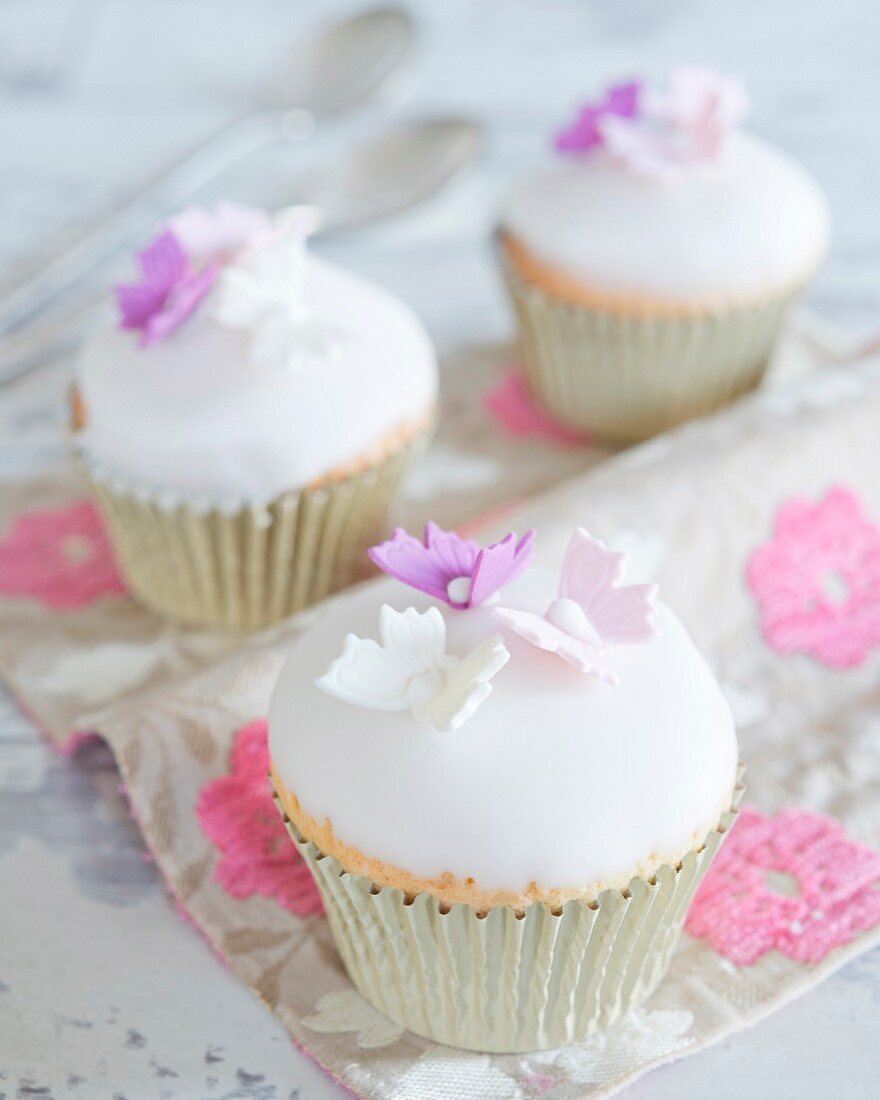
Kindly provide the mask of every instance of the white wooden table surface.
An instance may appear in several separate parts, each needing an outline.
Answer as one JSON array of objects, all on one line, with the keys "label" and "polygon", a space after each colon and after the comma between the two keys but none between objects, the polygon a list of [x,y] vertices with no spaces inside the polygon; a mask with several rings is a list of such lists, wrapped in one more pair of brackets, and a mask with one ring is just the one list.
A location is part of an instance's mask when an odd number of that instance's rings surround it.
[{"label": "white wooden table surface", "polygon": [[[489,149],[478,170],[424,210],[365,236],[336,241],[322,250],[398,291],[423,315],[442,350],[500,338],[510,327],[486,242],[495,203],[507,180],[545,155],[548,135],[582,94],[609,77],[662,71],[677,61],[706,61],[744,76],[755,100],[753,127],[808,163],[830,194],[836,223],[833,256],[811,299],[814,307],[855,333],[880,325],[880,150],[876,121],[880,105],[880,8],[871,0],[432,0],[411,3],[423,26],[419,61],[397,102],[377,107],[322,133],[309,148],[272,151],[262,169],[229,177],[228,192],[265,203],[283,200],[285,172],[381,125],[391,113],[466,113],[490,123]],[[294,1049],[282,1028],[215,960],[196,932],[178,919],[118,795],[113,761],[99,745],[68,761],[57,758],[10,703],[0,704],[0,1100],[23,1097],[320,1100],[345,1095]],[[351,5],[318,0],[0,0],[0,272],[18,256],[52,242],[255,99],[296,35]],[[631,1100],[695,1097],[817,1100],[841,1093],[865,1098],[880,1093],[880,952],[873,952],[757,1028],[654,1074],[626,1091]],[[52,411],[63,367],[0,394],[0,474],[8,477],[59,455]]]}]

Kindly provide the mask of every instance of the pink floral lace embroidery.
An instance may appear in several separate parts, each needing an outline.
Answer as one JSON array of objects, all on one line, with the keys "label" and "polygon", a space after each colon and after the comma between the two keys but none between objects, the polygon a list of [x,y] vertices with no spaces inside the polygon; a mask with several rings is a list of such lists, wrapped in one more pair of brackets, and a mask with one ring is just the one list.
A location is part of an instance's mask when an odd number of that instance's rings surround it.
[{"label": "pink floral lace embroidery", "polygon": [[772,540],[752,553],[747,566],[747,580],[759,604],[763,634],[770,646],[782,653],[804,652],[829,666],[843,668],[861,664],[873,648],[880,647],[880,529],[866,517],[858,497],[849,489],[835,486],[816,504],[797,498],[785,502],[777,513]]},{"label": "pink floral lace embroidery", "polygon": [[769,818],[753,807],[744,807],[696,895],[685,926],[690,935],[708,941],[714,949],[739,966],[749,966],[774,949],[801,963],[816,964],[837,947],[848,944],[857,934],[880,924],[880,853],[847,839],[841,824],[831,817],[791,808]]},{"label": "pink floral lace embroidery", "polygon": [[96,510],[89,500],[80,500],[64,508],[26,512],[16,517],[0,542],[0,593],[9,596],[33,598],[50,607],[61,610],[84,606],[106,595],[123,593],[125,588],[114,562],[108,541]]},{"label": "pink floral lace embroidery", "polygon": [[323,912],[321,900],[311,874],[291,842],[272,800],[267,777],[269,769],[266,721],[258,720],[236,732],[230,757],[230,773],[207,784],[200,793],[196,810],[202,829],[222,854],[215,870],[215,879],[233,898],[244,899],[256,894],[275,899],[280,905],[299,916]]},{"label": "pink floral lace embroidery", "polygon": [[511,435],[523,437],[530,436],[547,439],[566,446],[581,446],[587,441],[585,436],[555,420],[538,405],[522,372],[511,368],[499,383],[494,386],[485,394],[484,405],[489,414]]}]

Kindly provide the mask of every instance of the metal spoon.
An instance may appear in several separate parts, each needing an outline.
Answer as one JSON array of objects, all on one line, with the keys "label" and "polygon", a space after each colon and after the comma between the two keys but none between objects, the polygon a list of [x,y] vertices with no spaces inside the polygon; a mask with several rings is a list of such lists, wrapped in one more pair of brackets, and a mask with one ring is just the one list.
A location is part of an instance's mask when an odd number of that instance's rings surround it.
[{"label": "metal spoon", "polygon": [[404,211],[427,200],[472,162],[483,146],[483,126],[467,119],[446,118],[407,122],[384,134],[299,174],[293,181],[289,192],[297,202],[316,206],[322,212],[321,232],[329,234],[361,228]]},{"label": "metal spoon", "polygon": [[[475,159],[482,146],[483,126],[465,119],[435,119],[405,124],[300,174],[290,182],[291,201],[312,203],[322,210],[322,223],[317,235],[355,230],[413,207],[431,197]],[[0,347],[0,386],[11,382],[33,368],[61,354],[109,316],[107,294],[102,295],[52,321],[11,336]]]},{"label": "metal spoon", "polygon": [[0,336],[18,327],[130,241],[145,233],[148,227],[165,216],[236,161],[278,137],[304,138],[318,122],[352,109],[379,94],[399,72],[412,50],[415,32],[409,15],[395,8],[381,8],[363,13],[332,27],[292,53],[281,75],[272,83],[270,101],[224,128],[81,234],[67,249],[27,272],[17,271],[0,291]]}]

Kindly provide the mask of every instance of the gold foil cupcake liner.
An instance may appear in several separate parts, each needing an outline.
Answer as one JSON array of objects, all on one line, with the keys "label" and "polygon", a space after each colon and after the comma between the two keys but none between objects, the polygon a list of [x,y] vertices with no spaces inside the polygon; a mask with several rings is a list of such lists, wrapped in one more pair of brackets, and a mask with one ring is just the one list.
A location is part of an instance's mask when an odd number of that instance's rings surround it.
[{"label": "gold foil cupcake liner", "polygon": [[138,490],[96,470],[74,446],[74,459],[98,505],[106,524],[120,569],[133,596],[156,615],[188,626],[227,631],[248,631],[264,628],[369,575],[368,548],[384,538],[391,502],[409,463],[424,446],[430,432],[422,431],[384,460],[345,479],[286,493],[265,503],[210,506]]},{"label": "gold foil cupcake liner", "polygon": [[749,303],[724,306],[678,315],[641,315],[564,301],[523,280],[502,255],[500,260],[517,319],[522,360],[534,392],[547,409],[562,422],[600,438],[616,442],[636,442],[720,408],[759,386],[788,313],[802,289],[802,284]]},{"label": "gold foil cupcake liner", "polygon": [[482,913],[464,904],[445,906],[428,892],[409,897],[393,887],[375,887],[368,879],[346,872],[338,861],[301,837],[275,795],[276,804],[296,847],[316,879],[337,947],[349,976],[361,994],[394,1022],[435,1042],[482,1052],[508,1053],[547,1049],[582,1040],[612,1025],[651,994],[669,969],[692,897],[733,822],[743,789],[740,776],[731,807],[698,850],[689,852],[677,866],[662,865],[650,879],[635,876],[626,889],[607,889],[594,902],[570,901],[557,911],[537,902],[520,914],[503,905]]}]

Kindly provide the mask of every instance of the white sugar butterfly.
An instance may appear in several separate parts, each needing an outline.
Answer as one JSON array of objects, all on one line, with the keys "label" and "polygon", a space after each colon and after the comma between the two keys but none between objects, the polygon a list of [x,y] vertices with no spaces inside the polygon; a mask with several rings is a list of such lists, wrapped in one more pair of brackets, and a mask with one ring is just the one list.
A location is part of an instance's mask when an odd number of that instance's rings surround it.
[{"label": "white sugar butterfly", "polygon": [[349,634],[345,639],[342,653],[315,683],[321,690],[343,701],[366,708],[385,711],[409,711],[420,721],[429,722],[442,732],[453,732],[466,722],[492,691],[490,681],[509,659],[509,653],[500,638],[489,639],[462,659],[445,653],[446,627],[444,618],[435,606],[420,614],[412,606],[401,613],[384,604],[380,609],[379,628],[381,643]]}]

